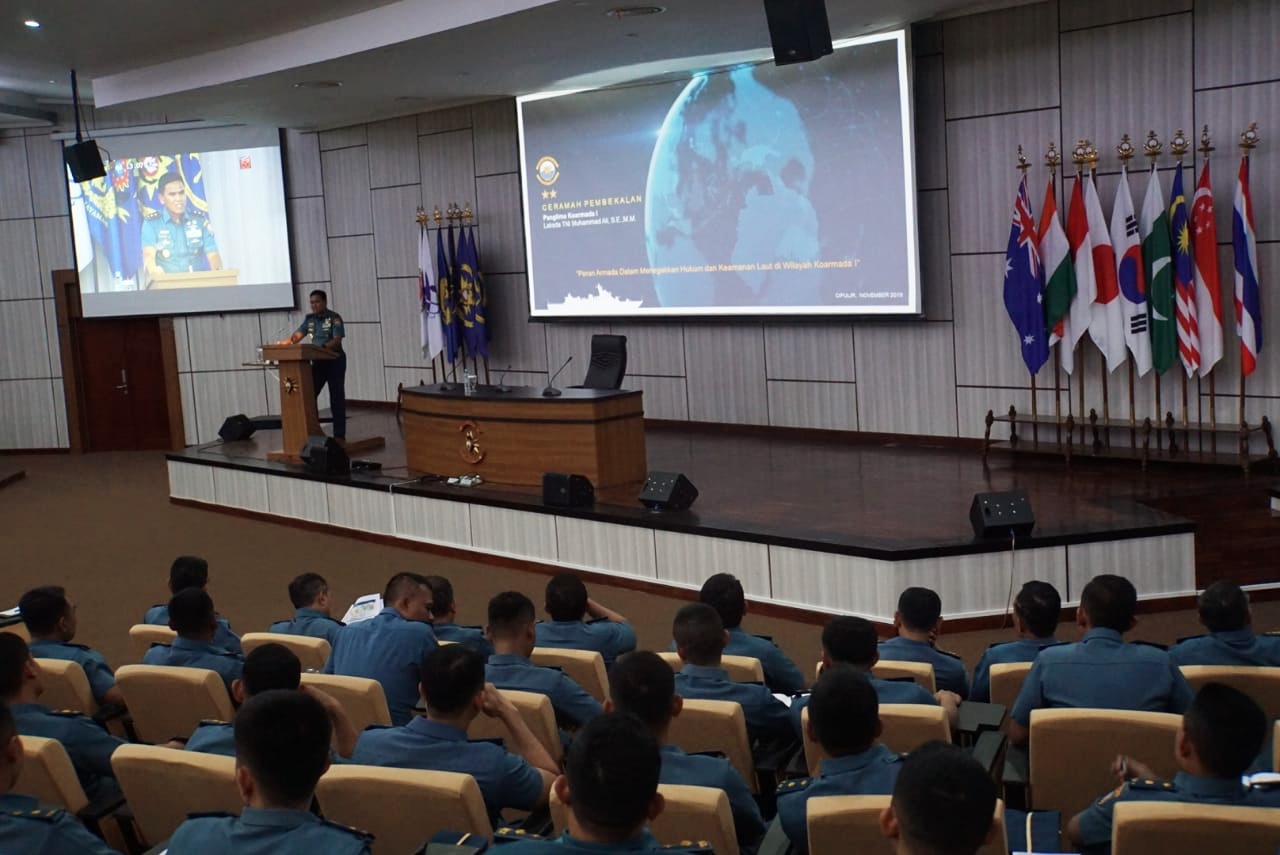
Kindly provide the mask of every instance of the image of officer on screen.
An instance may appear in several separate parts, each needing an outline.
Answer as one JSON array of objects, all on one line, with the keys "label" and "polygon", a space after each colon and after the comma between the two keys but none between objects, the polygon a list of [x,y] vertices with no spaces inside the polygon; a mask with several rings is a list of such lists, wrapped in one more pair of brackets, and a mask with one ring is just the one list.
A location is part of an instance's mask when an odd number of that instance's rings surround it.
[{"label": "image of officer on screen", "polygon": [[157,184],[157,194],[162,205],[161,210],[147,216],[142,226],[141,239],[143,264],[151,278],[161,277],[166,274],[218,270],[223,266],[210,220],[205,213],[188,204],[185,182],[179,173],[171,172],[160,178]]}]

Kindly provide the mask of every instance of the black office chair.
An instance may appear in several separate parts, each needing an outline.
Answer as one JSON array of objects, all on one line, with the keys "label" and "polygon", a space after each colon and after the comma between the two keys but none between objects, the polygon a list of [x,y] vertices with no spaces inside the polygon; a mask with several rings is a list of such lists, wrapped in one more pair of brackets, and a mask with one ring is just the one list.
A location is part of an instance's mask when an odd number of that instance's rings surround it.
[{"label": "black office chair", "polygon": [[590,364],[581,388],[611,390],[620,388],[625,375],[627,362],[626,339],[625,335],[597,334],[592,336]]}]

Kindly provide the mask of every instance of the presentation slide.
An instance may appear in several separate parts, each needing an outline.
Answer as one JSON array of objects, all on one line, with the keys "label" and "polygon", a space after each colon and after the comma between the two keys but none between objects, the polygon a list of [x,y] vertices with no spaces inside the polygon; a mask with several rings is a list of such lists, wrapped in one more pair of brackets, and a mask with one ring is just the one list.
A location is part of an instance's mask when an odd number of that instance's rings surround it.
[{"label": "presentation slide", "polygon": [[184,314],[293,307],[294,302],[279,134],[272,128],[226,127],[183,131],[168,131],[98,139],[108,174],[104,178],[78,184],[68,177],[75,253],[85,317]]},{"label": "presentation slide", "polygon": [[833,55],[801,65],[750,64],[667,80],[604,89],[526,96],[518,105],[530,307],[533,317],[743,316],[920,314],[908,53],[904,31],[839,42]]}]

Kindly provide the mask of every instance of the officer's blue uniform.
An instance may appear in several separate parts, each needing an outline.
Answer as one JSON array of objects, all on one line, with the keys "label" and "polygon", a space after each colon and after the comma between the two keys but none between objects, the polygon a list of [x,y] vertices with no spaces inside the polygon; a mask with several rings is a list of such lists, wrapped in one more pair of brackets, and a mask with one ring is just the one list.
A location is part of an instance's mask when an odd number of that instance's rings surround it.
[{"label": "officer's blue uniform", "polygon": [[308,608],[298,608],[292,620],[274,622],[269,628],[269,632],[319,638],[323,638],[332,645],[337,634],[346,625],[319,610]]},{"label": "officer's blue uniform", "polygon": [[114,674],[102,654],[86,646],[53,640],[40,640],[34,639],[28,644],[32,657],[70,661],[80,664],[87,677],[94,698],[101,704],[104,695],[116,685]]},{"label": "officer's blue uniform", "polygon": [[194,814],[181,824],[169,840],[167,850],[170,855],[204,854],[265,855],[366,855],[371,852],[372,835],[324,820],[305,810],[245,808],[238,817],[228,814]]},{"label": "officer's blue uniform", "polygon": [[717,757],[687,754],[677,746],[668,744],[660,747],[662,762],[659,783],[708,787],[724,791],[728,798],[735,825],[736,837],[741,847],[752,848],[767,830],[759,807],[742,778],[727,760]]},{"label": "officer's blue uniform", "polygon": [[243,656],[227,651],[212,642],[199,641],[177,636],[170,646],[157,645],[150,648],[144,656],[143,663],[149,665],[203,668],[217,672],[222,679],[229,694],[233,682],[241,677],[243,669]]},{"label": "officer's blue uniform", "polygon": [[1193,700],[1193,692],[1167,652],[1148,645],[1126,644],[1120,631],[1098,628],[1086,633],[1081,642],[1045,648],[1037,656],[1014,705],[1010,718],[1029,728],[1031,712],[1039,708],[1088,708],[1183,713]]},{"label": "officer's blue uniform", "polygon": [[792,722],[788,707],[775,698],[766,686],[756,683],[733,682],[723,668],[686,664],[675,676],[675,691],[686,699],[697,699],[734,701],[742,706],[749,737],[754,740],[765,740],[798,738],[800,734]]},{"label": "officer's blue uniform", "polygon": [[[347,358],[340,342],[337,349],[338,357],[332,360],[317,360],[312,363],[314,392],[317,398],[327,384],[329,388],[330,409],[333,417],[333,431],[335,438],[345,438],[346,423],[345,375],[347,366]],[[341,315],[327,309],[319,314],[308,314],[296,331],[310,337],[313,344],[321,347],[334,338],[345,338],[345,328]]]},{"label": "officer's blue uniform", "polygon": [[1155,780],[1132,780],[1094,802],[1079,815],[1079,830],[1083,854],[1088,855],[1104,855],[1111,851],[1112,823],[1115,804],[1122,801],[1158,801],[1280,808],[1280,788],[1248,788],[1237,778],[1225,779],[1196,776],[1180,771],[1172,782]]},{"label": "officer's blue uniform", "polygon": [[808,852],[806,802],[813,797],[845,795],[884,795],[891,794],[901,768],[902,756],[877,743],[863,753],[821,760],[819,777],[805,779],[794,779],[782,782],[777,791],[777,811],[784,831],[798,853]]},{"label": "officer's blue uniform", "polygon": [[[917,704],[939,706],[938,700],[925,689],[913,680],[905,679],[883,680],[868,674],[869,682],[876,691],[879,704]],[[802,710],[806,708],[811,696],[807,694],[793,700],[790,709],[794,726],[799,730],[802,726]]]},{"label": "officer's blue uniform", "polygon": [[493,645],[484,634],[483,628],[478,627],[461,625],[450,623],[433,623],[432,626],[438,640],[461,644],[477,651],[487,658],[494,653]]},{"label": "officer's blue uniform", "polygon": [[126,742],[110,734],[99,724],[90,717],[72,711],[54,711],[41,704],[12,704],[10,708],[15,720],[19,735],[49,738],[60,742],[71,760],[83,789],[91,801],[119,795],[120,791],[110,761],[114,750]]},{"label": "officer's blue uniform", "polygon": [[[805,683],[803,675],[795,664],[769,637],[756,635],[747,632],[739,626],[728,629],[729,640],[723,654],[756,658],[761,662],[765,684],[773,692],[781,694],[794,694],[803,690]],[[676,652],[676,643],[672,641],[668,649]]]},{"label": "officer's blue uniform", "polygon": [[1180,640],[1168,653],[1177,665],[1254,666],[1280,666],[1280,636],[1256,635],[1248,627],[1238,630],[1222,631]]},{"label": "officer's blue uniform", "polygon": [[468,742],[466,732],[446,724],[418,717],[403,727],[370,727],[360,735],[351,759],[354,764],[464,773],[476,779],[491,820],[500,823],[500,812],[506,808],[529,811],[536,807],[542,795],[541,773],[522,758],[489,741]]},{"label": "officer's blue uniform", "polygon": [[[666,846],[661,845],[647,828],[637,835],[625,841],[609,844],[575,840],[566,830],[559,838],[541,838],[535,835],[523,835],[519,830],[499,829],[495,835],[495,842],[502,842],[501,851],[504,855],[574,855],[609,855],[613,853],[704,853],[710,850],[709,844],[695,843]],[[509,839],[517,842],[505,843]]]},{"label": "officer's blue uniform", "polygon": [[150,247],[155,248],[155,263],[165,273],[180,273],[211,270],[208,254],[218,252],[216,240],[207,216],[189,207],[176,218],[166,210],[144,220],[141,231],[141,244],[143,248]]},{"label": "officer's blue uniform", "polygon": [[422,660],[438,646],[431,624],[425,622],[408,620],[393,608],[387,607],[373,618],[348,625],[337,636],[323,673],[363,677],[377,680],[383,687],[393,724],[404,725],[410,721],[419,696],[419,670]]},{"label": "officer's blue uniform", "polygon": [[1042,649],[1060,644],[1055,638],[1018,639],[1008,642],[991,644],[983,653],[975,669],[969,700],[986,703],[990,701],[990,667],[995,664],[1025,663],[1034,661]]},{"label": "officer's blue uniform", "polygon": [[234,736],[234,727],[232,723],[213,720],[205,720],[199,724],[186,743],[185,750],[234,757],[236,754]]},{"label": "officer's blue uniform", "polygon": [[540,622],[536,626],[536,644],[540,647],[597,651],[601,653],[606,667],[610,667],[618,656],[635,650],[637,643],[635,631],[629,623],[603,619],[587,622],[581,620]]},{"label": "officer's blue uniform", "polygon": [[0,794],[0,851],[6,855],[118,855],[115,851],[87,830],[75,817],[64,810],[39,805],[36,799],[12,793]]},{"label": "officer's blue uniform", "polygon": [[954,691],[963,700],[969,698],[969,685],[966,669],[960,657],[955,654],[938,649],[929,643],[899,636],[879,642],[879,655],[882,660],[907,661],[931,664],[934,670],[936,687],[940,690]]},{"label": "officer's blue uniform", "polygon": [[[239,636],[232,630],[229,623],[225,618],[217,617],[217,625],[213,642],[217,646],[227,651],[239,654],[244,654]],[[143,624],[169,626],[168,604],[162,604],[151,607],[146,613],[143,619]]]},{"label": "officer's blue uniform", "polygon": [[579,727],[601,713],[602,708],[599,702],[574,681],[558,669],[538,666],[521,656],[514,654],[495,654],[490,656],[486,665],[486,681],[501,689],[531,692],[548,696],[554,709],[558,721],[565,726]]}]

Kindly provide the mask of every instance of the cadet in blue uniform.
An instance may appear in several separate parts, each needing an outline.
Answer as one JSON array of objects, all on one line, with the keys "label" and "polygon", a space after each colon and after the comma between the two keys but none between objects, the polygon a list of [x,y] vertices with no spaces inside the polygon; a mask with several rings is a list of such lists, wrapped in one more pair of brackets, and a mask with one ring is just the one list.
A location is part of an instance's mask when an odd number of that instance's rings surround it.
[{"label": "cadet in blue uniform", "polygon": [[921,587],[908,587],[900,596],[894,622],[898,635],[880,643],[880,659],[887,660],[927,663],[933,666],[937,688],[957,693],[962,701],[969,697],[969,686],[966,668],[960,657],[955,654],[939,649],[935,645],[943,623],[941,599],[935,591]]},{"label": "cadet in blue uniform", "polygon": [[837,664],[823,671],[810,698],[808,728],[810,737],[819,743],[829,756],[821,762],[819,777],[785,781],[777,788],[778,819],[797,853],[808,852],[807,825],[807,803],[810,798],[840,795],[887,795],[891,793],[900,771],[902,758],[877,741],[882,732],[876,691],[866,676],[849,666]]},{"label": "cadet in blue uniform", "polygon": [[214,641],[218,629],[212,600],[203,589],[189,588],[175,595],[169,602],[169,625],[178,634],[170,646],[155,645],[144,654],[143,663],[148,665],[175,666],[203,668],[217,672],[230,692],[232,683],[240,678],[243,666],[243,656],[219,647]]},{"label": "cadet in blue uniform", "polygon": [[438,646],[429,619],[430,591],[423,576],[413,573],[398,573],[388,581],[383,598],[385,608],[375,617],[349,625],[339,633],[324,668],[324,673],[363,677],[377,680],[383,686],[393,724],[402,725],[409,723],[418,699],[419,666],[425,656]]},{"label": "cadet in blue uniform", "polygon": [[[551,784],[558,773],[558,763],[532,733],[517,708],[493,686],[484,683],[485,659],[478,651],[461,645],[448,645],[432,651],[422,662],[420,686],[426,706],[426,718],[418,717],[402,727],[371,727],[361,734],[352,760],[356,764],[465,773],[475,778],[492,822],[500,824],[502,809],[531,811],[546,805]],[[501,719],[510,735],[505,747],[488,741],[468,742],[467,729],[478,715]]]},{"label": "cadet in blue uniform", "polygon": [[1094,578],[1084,587],[1075,620],[1083,634],[1081,642],[1044,648],[1033,663],[1010,715],[1009,739],[1017,745],[1028,741],[1031,712],[1039,708],[1089,708],[1184,713],[1193,698],[1189,685],[1166,651],[1147,645],[1124,643],[1123,634],[1134,628],[1137,596],[1134,586],[1124,577],[1106,574]]},{"label": "cadet in blue uniform", "polygon": [[124,696],[117,686],[113,672],[101,653],[86,646],[71,643],[76,634],[78,623],[75,605],[66,598],[65,591],[61,586],[44,586],[27,591],[19,600],[20,615],[31,636],[30,649],[33,657],[71,661],[80,665],[84,671],[95,699],[100,704],[124,705]]},{"label": "cadet in blue uniform", "polygon": [[1255,635],[1251,626],[1252,617],[1247,594],[1234,582],[1221,580],[1209,586],[1198,598],[1199,619],[1209,634],[1181,640],[1169,652],[1174,662],[1179,665],[1260,666],[1280,666],[1280,636]]},{"label": "cadet in blue uniform", "polygon": [[965,750],[937,740],[925,744],[906,756],[893,791],[890,806],[880,817],[881,830],[895,845],[898,854],[945,852],[949,855],[973,855],[993,838],[995,831],[994,815],[997,799],[996,788],[988,772]]},{"label": "cadet in blue uniform", "polygon": [[152,277],[165,274],[217,270],[222,269],[222,262],[212,227],[206,213],[189,207],[184,179],[176,173],[167,173],[158,180],[156,193],[164,209],[147,217],[142,224],[141,233],[142,258],[144,266]]},{"label": "cadet in blue uniform", "polygon": [[720,757],[688,754],[668,741],[671,721],[681,713],[684,699],[676,694],[673,671],[663,659],[651,651],[638,651],[621,656],[610,673],[610,697],[605,706],[607,711],[628,713],[638,718],[658,742],[661,758],[660,783],[708,787],[724,791],[728,798],[739,846],[748,851],[753,850],[766,830],[760,809],[743,779],[728,761]]},{"label": "cadet in blue uniform", "polygon": [[1184,716],[1175,741],[1175,755],[1180,769],[1172,782],[1158,780],[1146,765],[1129,758],[1117,758],[1115,772],[1135,777],[1123,782],[1115,791],[1102,797],[1071,820],[1066,828],[1068,837],[1087,855],[1104,855],[1111,851],[1113,811],[1116,803],[1126,801],[1166,801],[1280,808],[1280,788],[1252,788],[1242,783],[1241,777],[1259,750],[1269,727],[1265,713],[1252,699],[1237,690],[1221,684],[1211,683],[1202,687]]},{"label": "cadet in blue uniform", "polygon": [[33,798],[11,792],[24,764],[24,752],[13,716],[7,705],[0,703],[0,852],[12,855],[116,855],[103,841],[92,834],[71,814],[64,810],[42,806]]},{"label": "cadet in blue uniform", "polygon": [[675,689],[685,699],[722,700],[738,702],[744,711],[749,738],[765,742],[799,739],[800,734],[793,724],[787,706],[780,702],[765,685],[732,681],[720,663],[728,635],[716,610],[704,603],[685,605],[678,611],[673,623],[673,632],[679,656],[685,664],[675,678]]},{"label": "cadet in blue uniform", "polygon": [[312,363],[314,390],[317,397],[328,384],[330,407],[333,418],[333,436],[341,441],[346,435],[345,375],[348,362],[343,347],[345,328],[341,316],[327,308],[327,294],[321,289],[310,291],[309,302],[311,313],[306,316],[297,330],[284,343],[298,343],[309,336],[312,344],[336,353],[338,358],[330,360],[317,360]]},{"label": "cadet in blue uniform", "polygon": [[[729,634],[724,654],[749,657],[760,660],[764,674],[765,685],[773,692],[781,694],[796,694],[804,688],[805,680],[799,668],[770,638],[749,633],[740,626],[748,608],[741,581],[729,573],[716,573],[707,579],[700,590],[699,599],[716,610]],[[673,642],[670,650],[676,650]]]},{"label": "cadet in blue uniform", "polygon": [[536,666],[529,658],[535,645],[535,611],[532,601],[520,592],[501,592],[489,601],[486,633],[495,650],[486,667],[486,680],[499,689],[526,691],[548,696],[562,727],[575,728],[581,726],[602,712],[600,703],[569,677],[558,669]]},{"label": "cadet in blue uniform", "polygon": [[[171,565],[168,584],[171,596],[188,588],[208,589],[208,564],[205,559],[194,556],[178,556]],[[214,644],[222,649],[239,654],[243,653],[242,646],[238,635],[233,632],[228,621],[218,615]],[[169,626],[168,604],[160,604],[152,607],[145,613],[142,623],[151,625]]]},{"label": "cadet in blue uniform", "polygon": [[[918,704],[943,706],[953,727],[957,723],[959,698],[955,693],[941,689],[934,696],[913,680],[884,680],[875,677],[871,670],[879,660],[878,637],[874,626],[864,619],[850,616],[839,616],[831,619],[823,630],[822,641],[822,665],[824,670],[836,664],[846,665],[866,675],[881,704]],[[807,695],[793,699],[790,709],[794,727],[801,728],[802,712],[810,701]]]},{"label": "cadet in blue uniform", "polygon": [[167,845],[173,855],[196,853],[207,855],[314,855],[365,855],[371,852],[371,835],[321,820],[310,810],[317,781],[330,765],[330,719],[319,702],[303,692],[273,689],[251,697],[237,713],[235,725],[236,780],[246,805],[239,817],[228,815],[194,815],[178,827]]},{"label": "cadet in blue uniform", "polygon": [[325,639],[332,645],[336,636],[345,624],[330,616],[330,597],[327,581],[319,574],[308,572],[300,575],[290,582],[288,589],[290,599],[296,611],[293,620],[275,622],[270,627],[269,632],[305,636]]},{"label": "cadet in blue uniform", "polygon": [[486,659],[494,653],[493,646],[485,635],[483,627],[475,626],[464,626],[456,623],[457,607],[451,582],[445,576],[429,575],[425,577],[432,594],[430,608],[432,627],[439,641],[463,644],[481,653]]},{"label": "cadet in blue uniform", "polygon": [[20,735],[54,739],[61,743],[69,756],[81,784],[90,800],[119,796],[120,791],[110,762],[113,753],[124,741],[107,733],[105,729],[90,717],[72,711],[54,711],[38,702],[42,688],[39,666],[32,657],[25,641],[14,633],[0,633],[0,702],[8,705]]},{"label": "cadet in blue uniform", "polygon": [[585,585],[577,575],[571,572],[557,575],[548,582],[545,591],[545,608],[551,620],[536,624],[536,644],[540,647],[597,651],[602,654],[606,668],[610,667],[618,656],[635,649],[637,641],[635,631],[625,617],[590,599]]},{"label": "cadet in blue uniform", "polygon": [[990,702],[990,666],[997,664],[1033,662],[1041,650],[1059,643],[1055,637],[1061,606],[1060,594],[1052,585],[1041,581],[1029,581],[1022,586],[1013,604],[1013,624],[1018,640],[992,644],[983,653],[976,667],[969,698],[981,702]]}]

